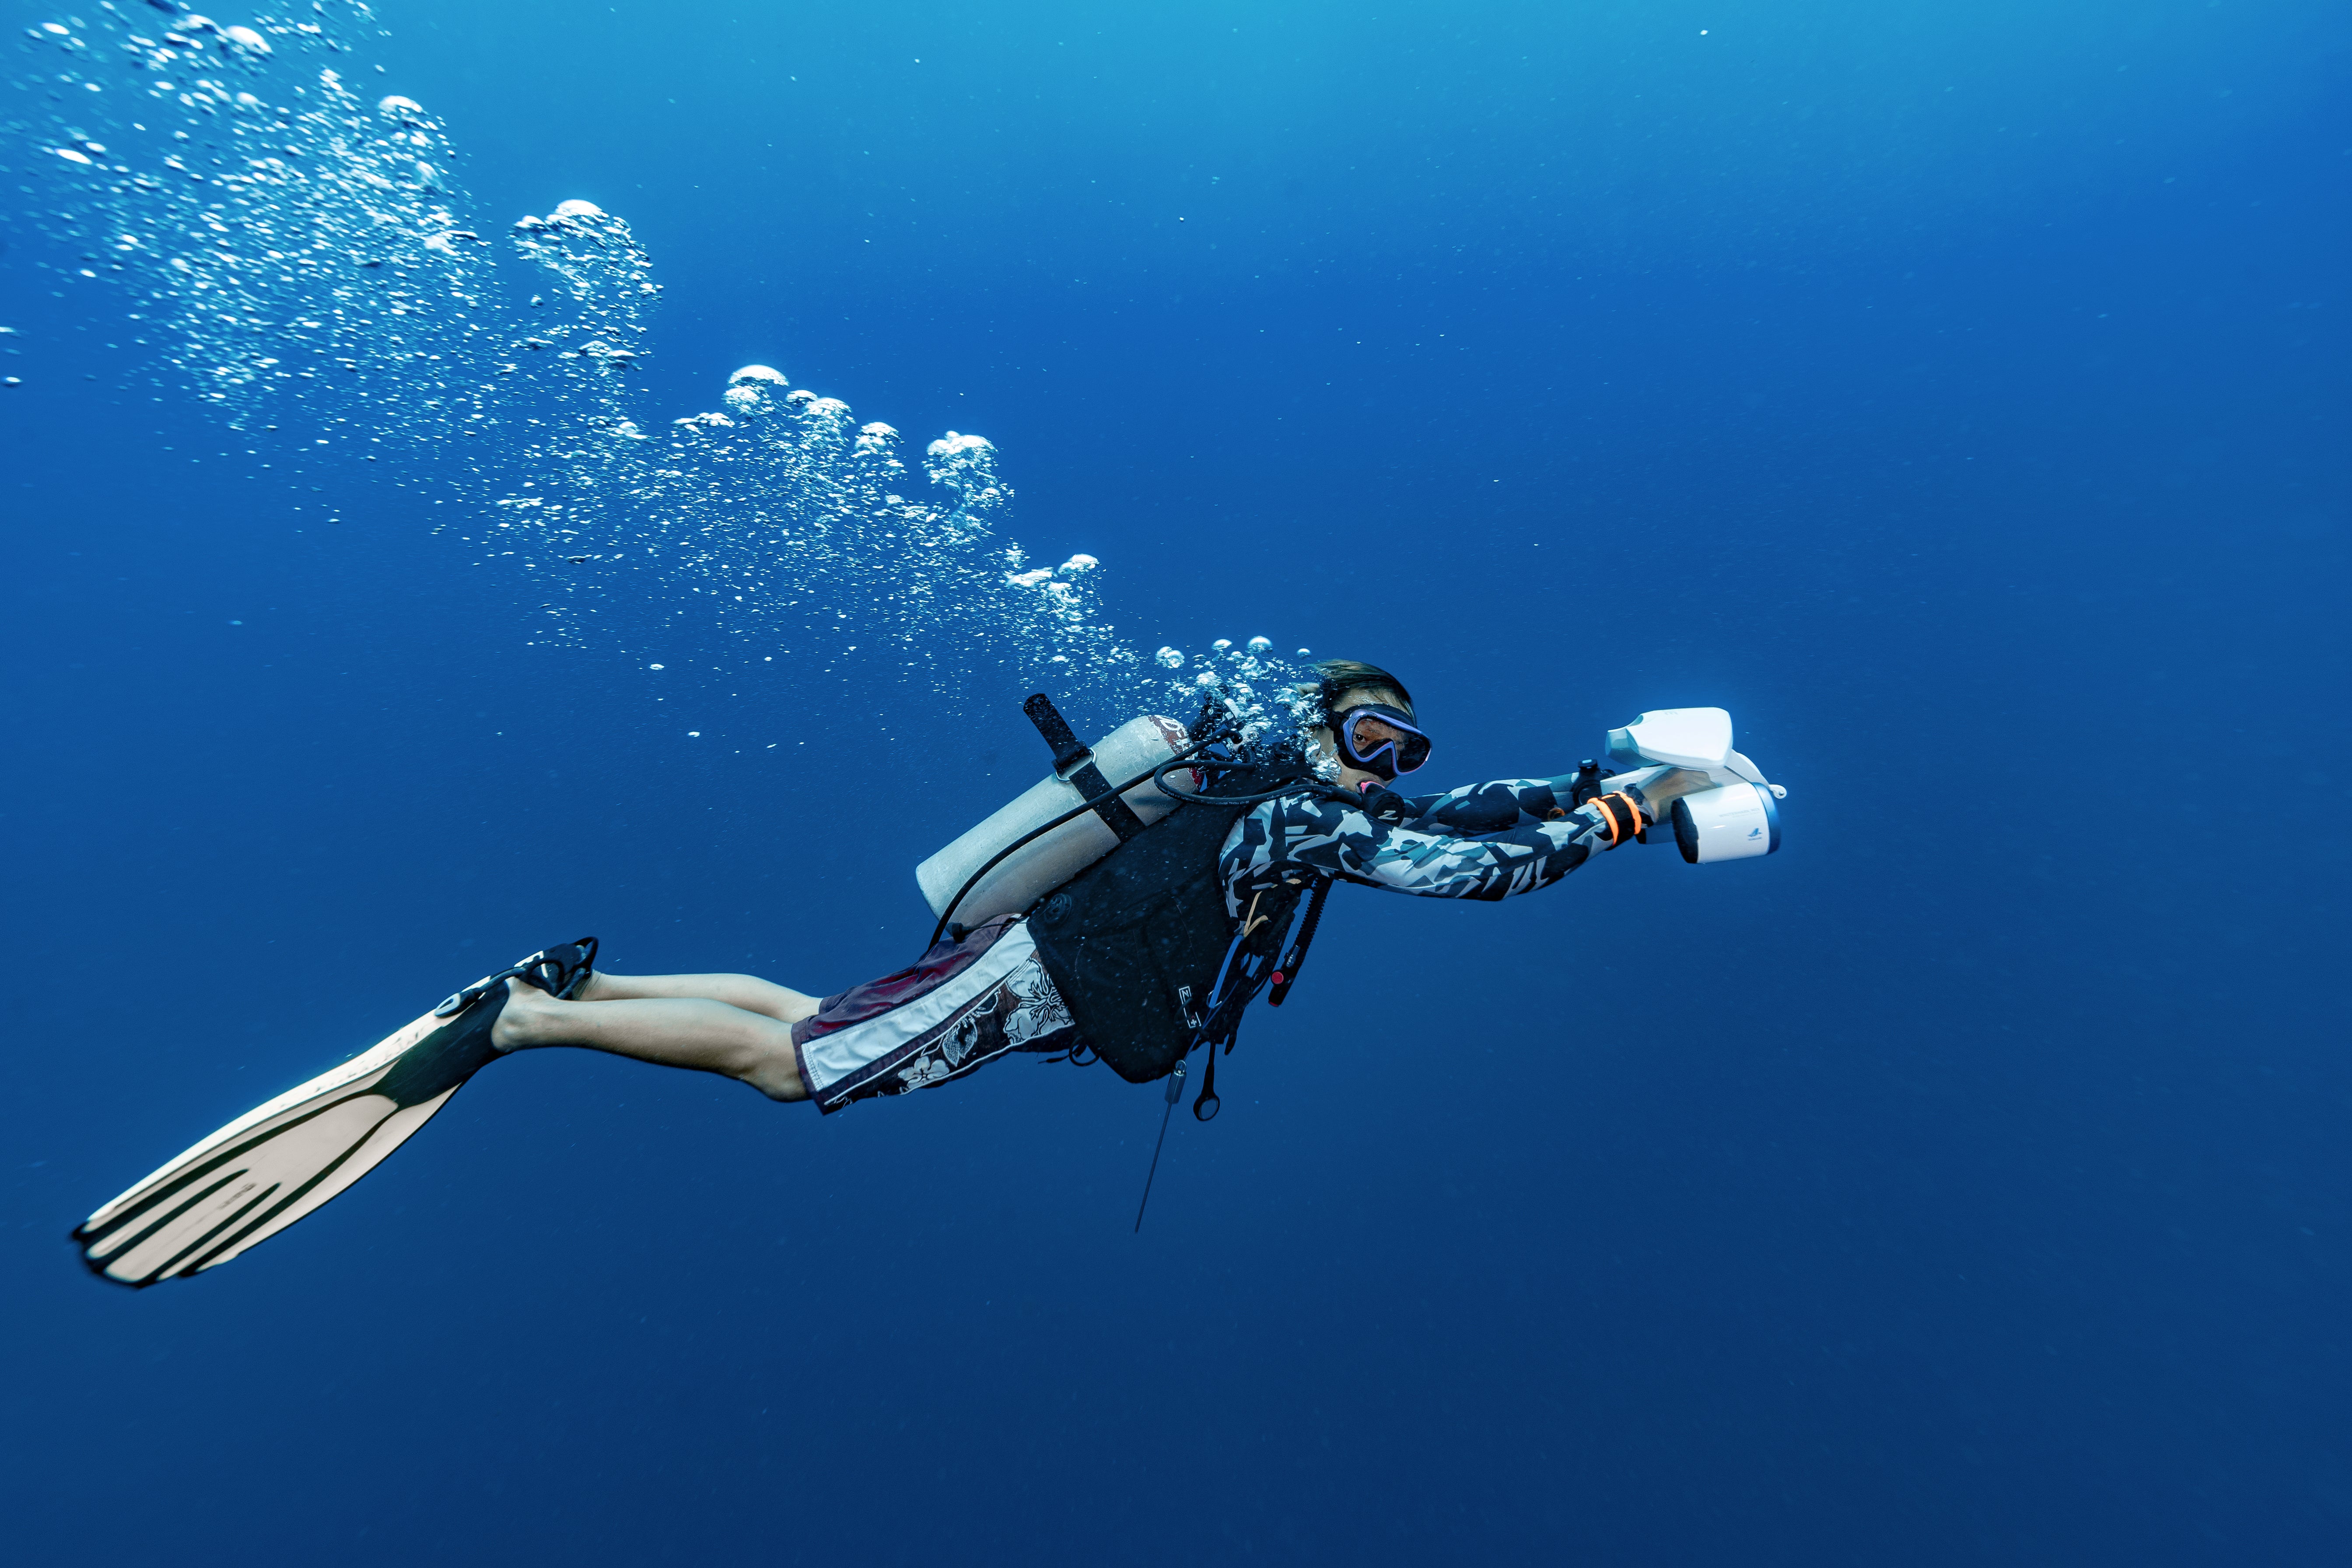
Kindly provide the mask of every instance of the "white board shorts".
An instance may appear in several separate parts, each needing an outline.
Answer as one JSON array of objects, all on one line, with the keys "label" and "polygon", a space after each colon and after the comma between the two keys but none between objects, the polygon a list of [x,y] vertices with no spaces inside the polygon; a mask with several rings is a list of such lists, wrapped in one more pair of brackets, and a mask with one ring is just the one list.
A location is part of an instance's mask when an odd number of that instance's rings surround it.
[{"label": "white board shorts", "polygon": [[801,1076],[821,1111],[828,1114],[856,1100],[903,1093],[958,1078],[1006,1053],[1065,1051],[1079,1040],[1072,1016],[1039,958],[1023,916],[1005,915],[983,923],[958,942],[940,942],[912,966],[822,1000],[817,1014],[793,1026],[792,1037]]}]

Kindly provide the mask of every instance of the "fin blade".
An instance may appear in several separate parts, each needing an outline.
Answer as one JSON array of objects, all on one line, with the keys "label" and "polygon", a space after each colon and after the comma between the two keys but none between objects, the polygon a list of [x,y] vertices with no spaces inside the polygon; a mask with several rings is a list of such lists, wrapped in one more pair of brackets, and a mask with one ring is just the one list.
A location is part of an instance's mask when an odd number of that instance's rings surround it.
[{"label": "fin blade", "polygon": [[[215,1268],[309,1214],[363,1176],[433,1116],[488,1056],[487,1032],[499,1007],[478,1007],[449,1021],[426,1014],[371,1049],[238,1117],[93,1213],[73,1235],[93,1273],[137,1289]],[[401,1089],[404,1082],[425,1088],[430,1098],[417,1098]]]},{"label": "fin blade", "polygon": [[236,1159],[209,1173],[215,1180],[136,1229],[126,1227],[91,1240],[85,1253],[110,1278],[127,1283],[148,1283],[165,1277],[233,1232],[264,1205],[297,1190],[312,1191],[321,1178],[341,1168],[398,1108],[383,1095],[353,1094],[274,1133],[240,1143]]},{"label": "fin blade", "polygon": [[188,1278],[223,1264],[296,1222],[345,1190],[393,1152],[451,1099],[461,1085],[452,1087],[431,1101],[402,1107],[378,1123],[362,1142],[335,1168],[322,1173],[308,1190],[282,1197],[266,1214],[213,1250],[181,1267],[176,1273]]},{"label": "fin blade", "polygon": [[310,1113],[340,1091],[362,1092],[443,1022],[427,1013],[370,1049],[270,1100],[206,1136],[92,1213],[75,1232],[78,1237],[115,1226],[132,1210],[150,1207],[175,1179],[184,1180],[208,1159],[241,1142],[246,1134],[266,1136],[276,1127]]}]

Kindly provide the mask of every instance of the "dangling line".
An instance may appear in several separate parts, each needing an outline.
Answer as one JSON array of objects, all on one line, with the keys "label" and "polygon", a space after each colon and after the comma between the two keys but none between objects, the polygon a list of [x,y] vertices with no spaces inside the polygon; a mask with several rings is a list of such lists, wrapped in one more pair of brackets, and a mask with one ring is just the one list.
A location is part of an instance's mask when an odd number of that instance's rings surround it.
[{"label": "dangling line", "polygon": [[1174,1105],[1181,1097],[1182,1082],[1186,1075],[1186,1064],[1179,1060],[1171,1074],[1162,1124],[1154,1151],[1132,1233],[1139,1234],[1164,1140]]}]

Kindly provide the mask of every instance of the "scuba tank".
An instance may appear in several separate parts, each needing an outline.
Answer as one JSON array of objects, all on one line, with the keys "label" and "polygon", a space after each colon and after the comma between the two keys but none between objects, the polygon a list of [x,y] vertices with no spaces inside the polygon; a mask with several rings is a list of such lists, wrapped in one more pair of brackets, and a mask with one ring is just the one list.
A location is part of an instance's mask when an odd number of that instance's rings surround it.
[{"label": "scuba tank", "polygon": [[[1176,807],[1178,801],[1153,783],[1153,773],[1192,747],[1185,725],[1170,718],[1149,715],[1130,720],[1090,748],[1080,745],[1053,705],[1038,696],[1024,706],[1055,750],[1054,772],[918,866],[916,877],[930,908],[940,919],[968,929],[998,915],[1022,912]],[[1188,795],[1200,787],[1196,772],[1181,769],[1166,776],[1169,787]]]}]

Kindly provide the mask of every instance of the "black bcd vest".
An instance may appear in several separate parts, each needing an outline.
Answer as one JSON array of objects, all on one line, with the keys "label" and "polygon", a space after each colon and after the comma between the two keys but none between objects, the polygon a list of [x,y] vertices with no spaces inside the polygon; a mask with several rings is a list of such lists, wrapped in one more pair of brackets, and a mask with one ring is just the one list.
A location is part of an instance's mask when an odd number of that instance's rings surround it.
[{"label": "black bcd vest", "polygon": [[[1217,859],[1233,826],[1253,805],[1221,803],[1215,796],[1261,794],[1308,777],[1301,766],[1280,763],[1217,770],[1207,795],[1193,796],[1043,899],[1028,914],[1028,930],[1084,1040],[1125,1079],[1139,1083],[1164,1078],[1196,1043],[1228,1043],[1255,984],[1234,987],[1212,1017],[1207,1005],[1234,951],[1236,922],[1227,916]],[[1260,951],[1262,971],[1286,932],[1304,879],[1276,882],[1255,897],[1258,907],[1245,946]]]}]

